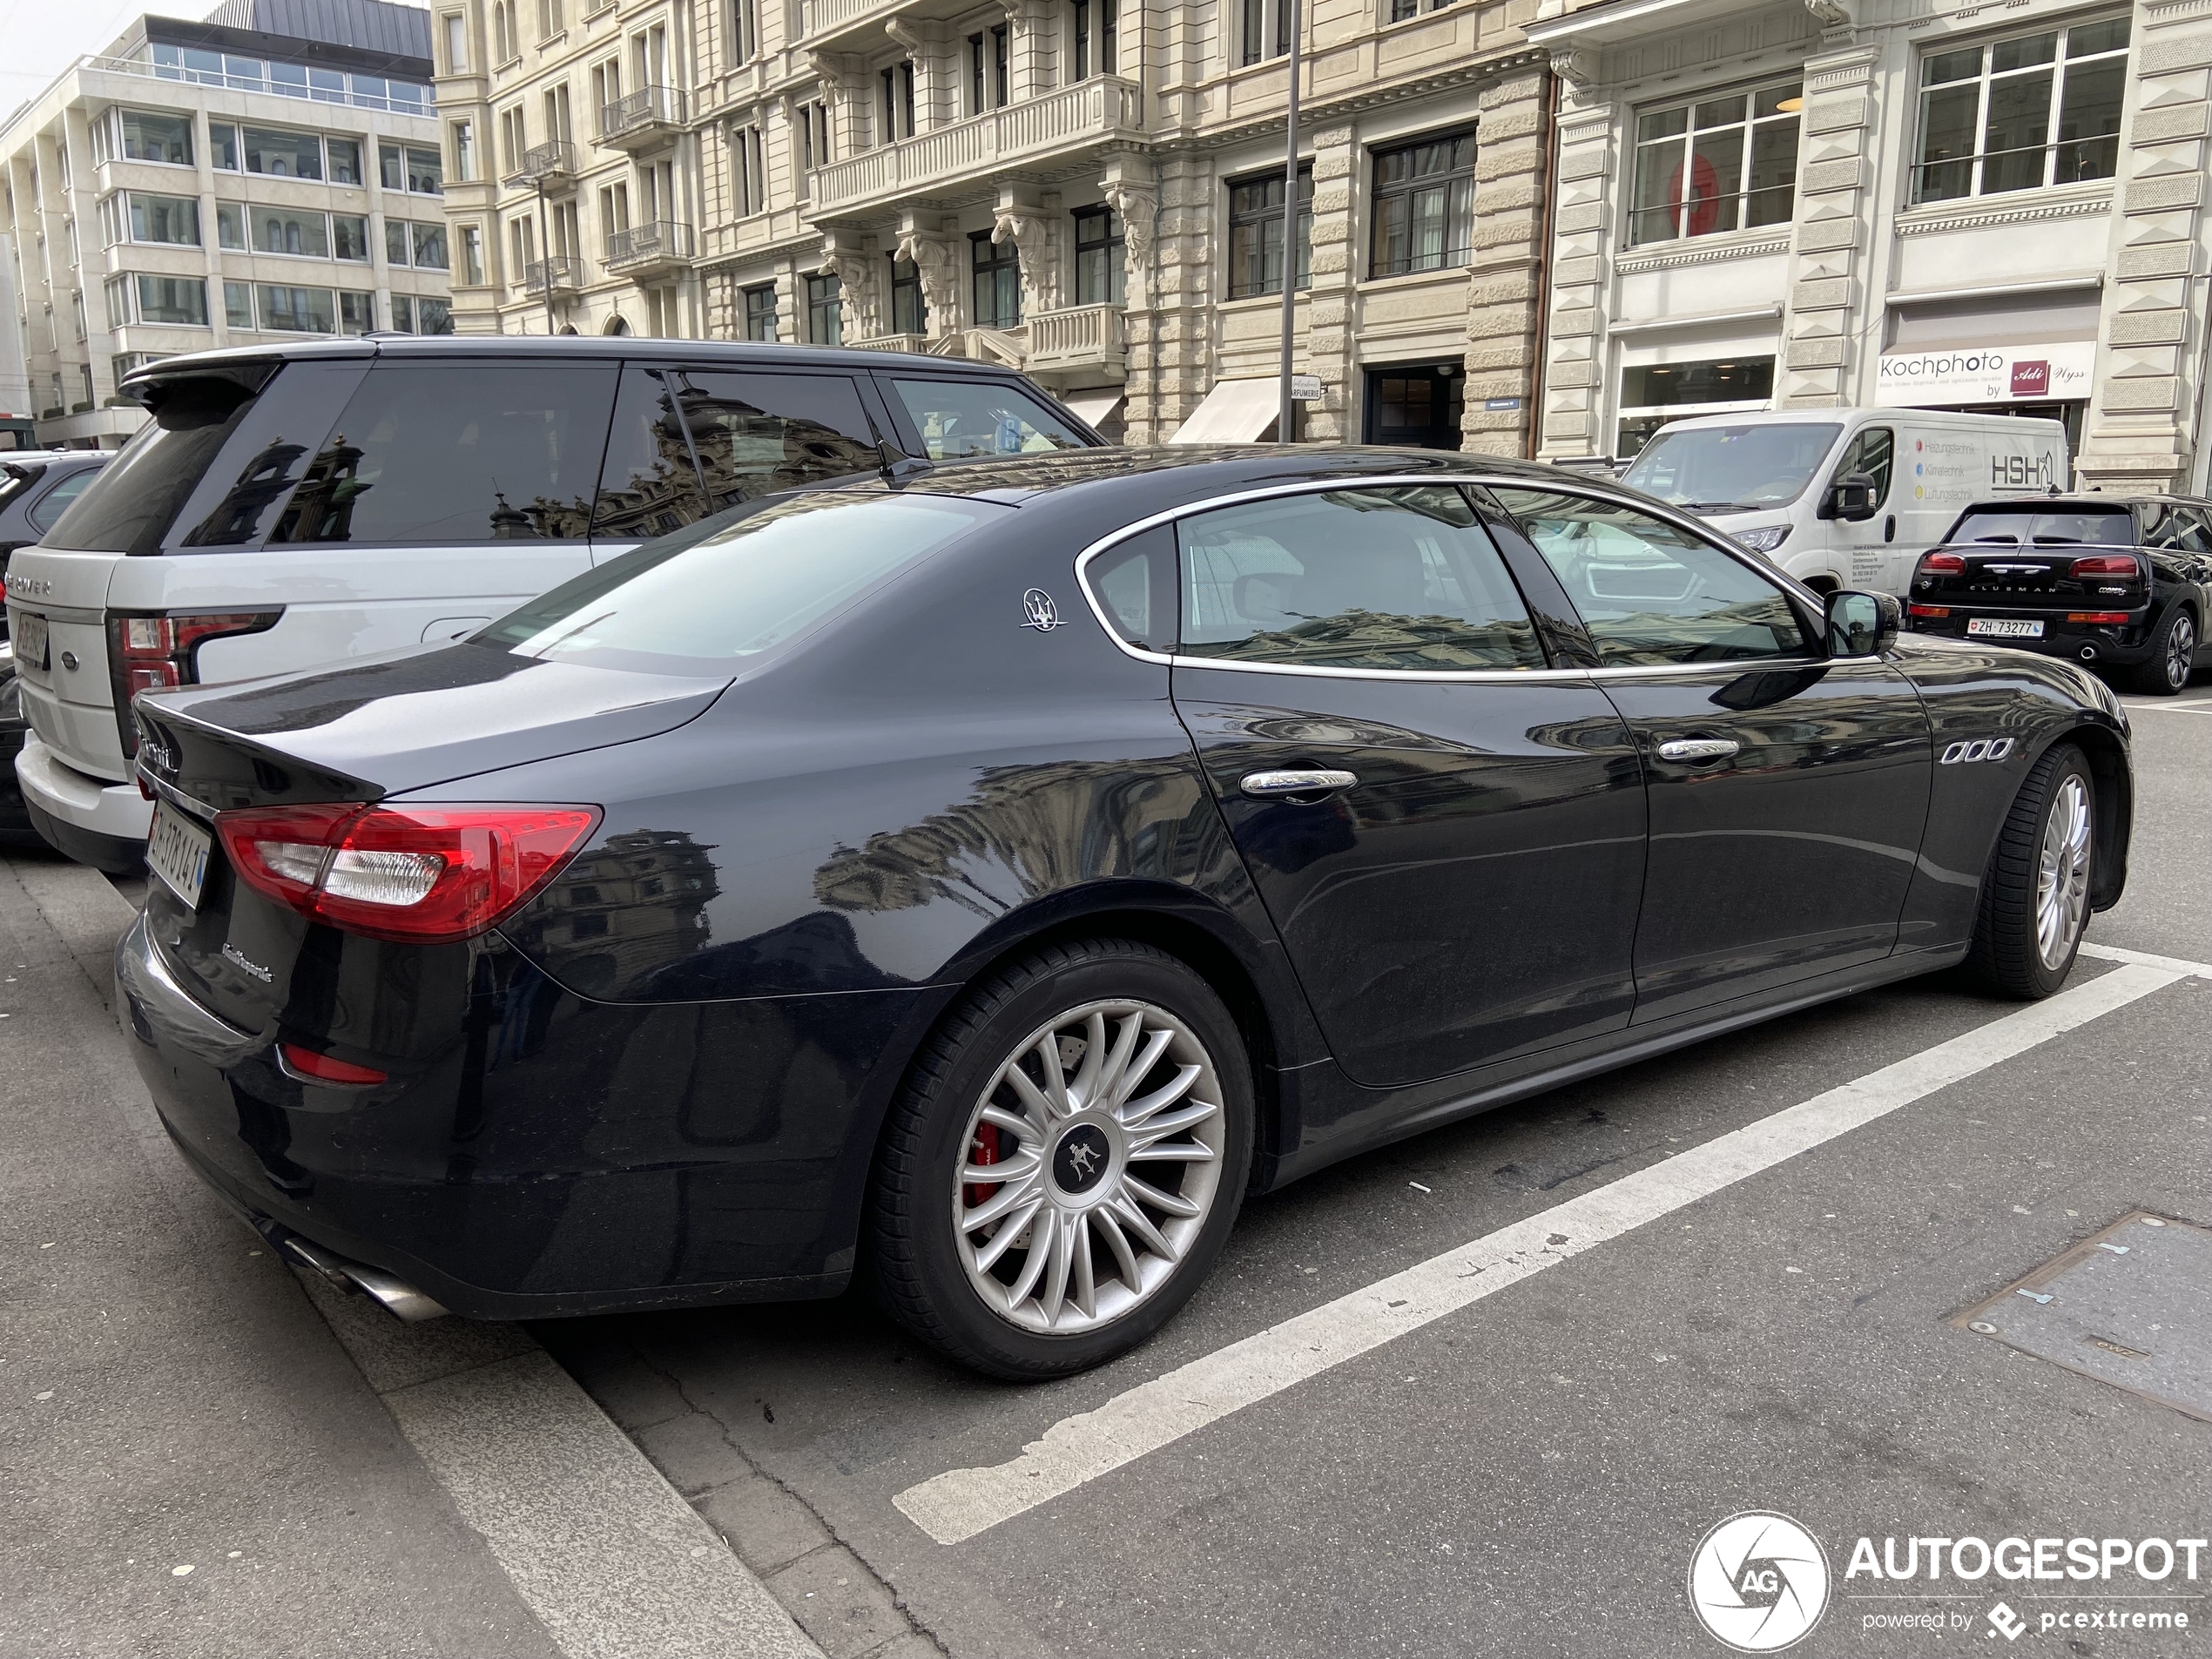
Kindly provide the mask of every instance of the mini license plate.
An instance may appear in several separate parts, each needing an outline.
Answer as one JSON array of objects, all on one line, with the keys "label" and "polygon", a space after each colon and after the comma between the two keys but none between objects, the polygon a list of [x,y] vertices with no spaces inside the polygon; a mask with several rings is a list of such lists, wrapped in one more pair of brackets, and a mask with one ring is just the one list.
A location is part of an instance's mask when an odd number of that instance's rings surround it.
[{"label": "mini license plate", "polygon": [[195,824],[165,800],[158,805],[149,836],[147,859],[149,867],[189,906],[195,909],[203,887],[212,842],[209,833]]},{"label": "mini license plate", "polygon": [[15,653],[18,664],[32,667],[41,673],[49,671],[49,631],[47,617],[35,613],[19,611],[16,613],[14,641]]},{"label": "mini license plate", "polygon": [[1968,620],[1966,631],[1969,636],[2005,638],[2041,638],[2045,632],[2045,622],[2040,619],[1974,617]]}]

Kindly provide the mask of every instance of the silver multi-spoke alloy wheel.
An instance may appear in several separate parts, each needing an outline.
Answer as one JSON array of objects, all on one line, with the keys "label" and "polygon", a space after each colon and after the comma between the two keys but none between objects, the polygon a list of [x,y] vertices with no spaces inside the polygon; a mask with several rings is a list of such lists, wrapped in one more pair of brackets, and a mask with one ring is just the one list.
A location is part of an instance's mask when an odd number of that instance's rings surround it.
[{"label": "silver multi-spoke alloy wheel", "polygon": [[2038,859],[2035,901],[2036,943],[2045,968],[2057,970],[2067,962],[2074,948],[2086,915],[2092,859],[2092,810],[2087,785],[2077,772],[2063,775],[2047,811]]},{"label": "silver multi-spoke alloy wheel", "polygon": [[2187,686],[2194,668],[2195,647],[2194,623],[2188,612],[2177,614],[2167,634],[2164,671],[2168,685],[2177,691]]},{"label": "silver multi-spoke alloy wheel", "polygon": [[1129,1314],[1164,1286],[1203,1231],[1219,1190],[1227,1126],[1214,1062],[1189,1024],[1148,1001],[1112,998],[1069,1008],[1029,1034],[999,1068],[969,1114],[956,1171],[952,1215],[957,1250],[972,1286],[994,1313],[1028,1332],[1060,1335],[1096,1330]]}]

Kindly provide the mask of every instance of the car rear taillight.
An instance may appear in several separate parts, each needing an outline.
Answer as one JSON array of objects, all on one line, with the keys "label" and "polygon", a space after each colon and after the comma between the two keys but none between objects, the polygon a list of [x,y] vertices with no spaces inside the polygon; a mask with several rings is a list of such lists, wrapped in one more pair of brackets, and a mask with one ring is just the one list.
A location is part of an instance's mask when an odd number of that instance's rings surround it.
[{"label": "car rear taillight", "polygon": [[2096,556],[2076,558],[2072,562],[2071,573],[2075,579],[2098,577],[2134,578],[2140,574],[2138,563],[2134,556]]},{"label": "car rear taillight", "polygon": [[1962,555],[1932,552],[1923,556],[1919,562],[1917,574],[1920,577],[1964,575],[1967,567]]},{"label": "car rear taillight", "polygon": [[1923,617],[1935,618],[1948,617],[1952,612],[1949,607],[1914,604],[1909,607],[1909,615],[1915,617]]},{"label": "car rear taillight", "polygon": [[312,1081],[347,1087],[365,1087],[388,1082],[388,1074],[378,1069],[352,1064],[292,1043],[280,1044],[280,1053],[283,1067],[297,1076]]},{"label": "car rear taillight", "polygon": [[165,690],[198,683],[197,647],[211,638],[262,632],[274,626],[283,613],[280,610],[165,615],[120,615],[109,617],[111,675],[123,752],[126,759],[136,754],[136,733],[130,702],[139,691]]},{"label": "car rear taillight", "polygon": [[482,933],[548,884],[598,825],[600,809],[586,806],[383,806],[339,803],[223,812],[214,822],[234,870],[248,886],[316,921],[352,934],[409,944],[452,942]]},{"label": "car rear taillight", "polygon": [[2086,612],[2068,613],[2066,620],[2070,624],[2123,624],[2130,621],[2130,613],[2124,611],[2094,611]]}]

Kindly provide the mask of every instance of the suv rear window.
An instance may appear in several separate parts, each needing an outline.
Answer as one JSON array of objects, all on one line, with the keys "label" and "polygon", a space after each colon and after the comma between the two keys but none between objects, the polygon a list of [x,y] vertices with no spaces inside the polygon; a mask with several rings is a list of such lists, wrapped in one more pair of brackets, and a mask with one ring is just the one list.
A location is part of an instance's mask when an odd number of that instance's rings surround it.
[{"label": "suv rear window", "polygon": [[895,378],[891,383],[921,434],[927,457],[939,461],[1094,447],[1042,402],[1011,385],[985,378],[932,380]]},{"label": "suv rear window", "polygon": [[133,553],[156,552],[171,523],[254,401],[254,391],[228,377],[200,374],[158,385],[153,415],[43,537],[43,545],[57,550]]},{"label": "suv rear window", "polygon": [[2085,544],[2128,547],[2136,544],[2132,516],[2126,509],[2041,509],[2032,507],[1996,507],[1968,509],[1947,539],[1953,543],[1976,543],[2004,545]]},{"label": "suv rear window", "polygon": [[869,589],[1011,509],[958,497],[861,494],[832,489],[771,502],[728,523],[651,543],[556,589],[474,637],[474,642],[536,658],[563,658],[607,666],[672,673],[734,672],[743,660],[775,648],[849,604]]}]

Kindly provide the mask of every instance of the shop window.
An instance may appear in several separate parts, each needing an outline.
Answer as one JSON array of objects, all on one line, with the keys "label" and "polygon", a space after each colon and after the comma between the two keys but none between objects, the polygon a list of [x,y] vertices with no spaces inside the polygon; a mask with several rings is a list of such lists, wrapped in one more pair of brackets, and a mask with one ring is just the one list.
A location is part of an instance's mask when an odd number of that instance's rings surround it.
[{"label": "shop window", "polygon": [[[1282,292],[1285,176],[1279,168],[1266,175],[1230,182],[1229,297],[1234,299]],[[1312,171],[1304,165],[1298,172],[1299,202],[1296,232],[1297,262],[1295,281],[1298,288],[1311,287]]]},{"label": "shop window", "polygon": [[1802,82],[1795,80],[1714,96],[1637,115],[1630,242],[1639,245],[1785,223],[1792,213],[1803,102]]},{"label": "shop window", "polygon": [[974,309],[972,320],[976,327],[1013,328],[1022,321],[1019,251],[1011,239],[1003,243],[994,242],[991,232],[978,232],[971,234]]},{"label": "shop window", "polygon": [[1669,421],[1697,415],[1728,413],[1765,408],[1771,396],[1774,363],[1771,354],[1629,367],[1622,370],[1616,455],[1623,459],[1636,455],[1659,428]]},{"label": "shop window", "polygon": [[2124,17],[1926,54],[1920,59],[1919,131],[1912,200],[1932,202],[2112,178],[2115,173],[2128,64],[2130,22]]},{"label": "shop window", "polygon": [[1121,216],[1108,206],[1101,206],[1078,210],[1074,216],[1076,254],[1076,304],[1125,304],[1125,238]]},{"label": "shop window", "polygon": [[1465,266],[1471,259],[1474,188],[1475,137],[1465,132],[1375,152],[1373,161],[1372,276],[1380,277]]}]

